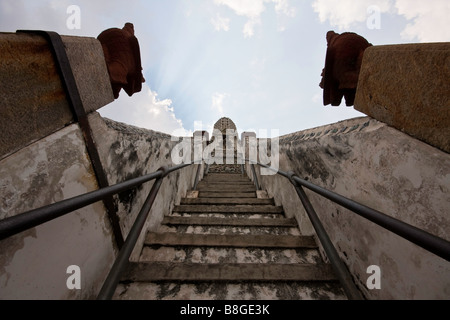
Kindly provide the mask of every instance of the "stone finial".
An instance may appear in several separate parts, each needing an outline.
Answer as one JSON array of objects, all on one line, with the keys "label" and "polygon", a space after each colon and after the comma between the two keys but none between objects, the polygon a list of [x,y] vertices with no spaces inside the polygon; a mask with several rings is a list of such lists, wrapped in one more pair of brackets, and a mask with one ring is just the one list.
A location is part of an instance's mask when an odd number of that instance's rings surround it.
[{"label": "stone finial", "polygon": [[126,23],[122,29],[116,28],[111,28],[101,32],[97,38],[101,43],[104,53],[107,66],[115,99],[119,98],[119,93],[122,87],[129,96],[141,91],[143,82],[145,82],[142,71],[139,42],[134,33],[134,27],[132,23]]},{"label": "stone finial", "polygon": [[333,106],[340,106],[343,97],[345,97],[346,105],[351,107],[354,103],[356,91],[363,55],[366,48],[372,46],[365,38],[355,33],[347,32],[339,34],[332,31],[328,31],[326,36],[327,44],[325,67],[322,71],[322,80],[319,85],[324,90],[323,95],[323,102],[325,106],[329,104]]}]

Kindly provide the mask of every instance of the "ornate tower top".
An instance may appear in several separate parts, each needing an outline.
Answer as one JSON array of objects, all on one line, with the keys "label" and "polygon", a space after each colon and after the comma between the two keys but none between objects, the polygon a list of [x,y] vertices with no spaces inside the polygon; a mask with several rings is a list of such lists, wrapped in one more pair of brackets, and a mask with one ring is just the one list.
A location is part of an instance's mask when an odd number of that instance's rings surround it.
[{"label": "ornate tower top", "polygon": [[225,135],[227,129],[231,129],[235,131],[236,133],[237,129],[236,126],[233,121],[229,118],[223,117],[216,122],[214,126],[214,129],[217,129],[221,131],[223,135]]}]

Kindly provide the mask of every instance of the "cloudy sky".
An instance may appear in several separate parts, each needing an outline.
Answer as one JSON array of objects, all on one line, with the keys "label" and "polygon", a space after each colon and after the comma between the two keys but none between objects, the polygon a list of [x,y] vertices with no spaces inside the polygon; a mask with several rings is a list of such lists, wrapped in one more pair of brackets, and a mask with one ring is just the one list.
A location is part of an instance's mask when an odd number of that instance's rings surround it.
[{"label": "cloudy sky", "polygon": [[[122,90],[119,99],[99,110],[101,115],[118,121],[175,135],[200,129],[211,131],[213,124],[222,116],[232,118],[240,131],[279,130],[280,135],[360,116],[360,113],[342,103],[340,107],[322,106],[322,91],[318,85],[325,58],[326,46],[325,33],[330,30],[338,32],[353,31],[363,36],[375,45],[426,42],[450,41],[450,1],[444,0],[171,0],[0,0],[0,32],[14,32],[18,29],[35,29],[56,31],[61,34],[94,37],[107,28],[122,27],[127,22],[132,22],[141,47],[141,56],[146,82],[141,92],[130,97]],[[79,9],[79,20],[75,20],[77,13],[72,5]]]}]

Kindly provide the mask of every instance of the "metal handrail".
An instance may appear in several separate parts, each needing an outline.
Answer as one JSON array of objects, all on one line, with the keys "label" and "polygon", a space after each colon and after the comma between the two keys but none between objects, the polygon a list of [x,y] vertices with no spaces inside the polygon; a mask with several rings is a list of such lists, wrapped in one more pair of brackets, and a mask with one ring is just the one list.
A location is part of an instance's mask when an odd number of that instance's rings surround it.
[{"label": "metal handrail", "polygon": [[450,242],[404,222],[345,197],[300,178],[293,172],[284,172],[266,165],[253,161],[247,160],[251,166],[253,172],[256,178],[253,166],[255,164],[273,171],[282,176],[286,177],[293,185],[316,231],[318,237],[347,295],[351,299],[358,299],[362,297],[356,288],[346,267],[343,263],[310,202],[302,187],[303,186],[316,193],[344,207],[361,216],[431,252],[450,262]]},{"label": "metal handrail", "polygon": [[256,173],[255,168],[253,163],[249,166],[251,166],[252,173],[255,185],[257,190],[261,190],[260,187]]},{"label": "metal handrail", "polygon": [[[122,192],[138,186],[146,182],[159,178],[163,175],[163,171],[161,170],[113,185],[84,194],[63,200],[59,202],[35,209],[10,217],[0,220],[0,240],[2,240],[16,234],[54,219],[81,208],[103,199],[104,197]],[[192,163],[175,166],[167,170],[171,172],[192,164]]]},{"label": "metal handrail", "polygon": [[197,188],[199,181],[200,173],[202,165],[202,163],[199,163],[197,167],[197,169],[194,183],[193,188],[193,190],[197,190]]},{"label": "metal handrail", "polygon": [[[165,176],[172,172],[193,164],[193,162],[188,164],[182,164],[171,168],[163,167],[158,170],[162,172],[162,175],[156,180],[133,225],[107,277],[97,297],[98,300],[108,300],[112,298],[122,275],[129,262],[129,258],[141,233],[143,227],[163,180]],[[194,186],[195,189],[199,179],[200,168],[202,164],[200,163],[197,168]]]},{"label": "metal handrail", "polygon": [[[146,182],[156,179],[148,196],[136,218],[124,243],[120,250],[116,259],[98,295],[98,299],[111,299],[114,293],[121,276],[127,265],[129,257],[133,250],[155,199],[163,180],[168,174],[193,164],[193,162],[186,164],[181,164],[170,168],[166,167],[162,167],[152,173],[84,194],[20,214],[0,221],[0,240],[1,240],[69,213],[73,211],[101,200],[105,197],[125,191],[138,186]],[[197,170],[196,177],[196,181],[198,181],[199,170]]]}]

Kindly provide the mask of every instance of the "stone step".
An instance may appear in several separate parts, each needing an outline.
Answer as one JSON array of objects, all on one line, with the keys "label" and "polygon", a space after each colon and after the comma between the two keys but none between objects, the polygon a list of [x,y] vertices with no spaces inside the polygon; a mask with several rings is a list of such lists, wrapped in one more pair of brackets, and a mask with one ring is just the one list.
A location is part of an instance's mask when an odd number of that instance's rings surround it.
[{"label": "stone step", "polygon": [[143,262],[135,263],[131,262],[124,274],[122,281],[146,282],[159,281],[180,281],[197,282],[210,281],[217,282],[240,281],[335,281],[337,280],[330,264],[263,264],[241,263],[225,263],[215,264],[193,263],[161,262]]},{"label": "stone step", "polygon": [[226,164],[224,165],[211,165],[208,170],[208,175],[212,173],[241,174],[242,174],[242,168],[240,164]]},{"label": "stone step", "polygon": [[259,227],[245,226],[219,226],[199,225],[195,226],[189,225],[163,225],[159,227],[158,232],[162,233],[165,232],[181,233],[186,234],[218,234],[227,235],[234,234],[257,235],[263,235],[267,234],[276,235],[286,235],[299,236],[301,235],[298,228],[294,227],[265,227],[257,226]]},{"label": "stone step", "polygon": [[201,184],[199,183],[197,190],[201,192],[203,191],[210,192],[233,192],[237,193],[248,192],[255,192],[257,188],[253,185],[229,185],[207,184]]},{"label": "stone step", "polygon": [[250,181],[250,180],[247,175],[239,174],[223,174],[211,173],[203,177],[205,178],[201,181]]},{"label": "stone step", "polygon": [[249,192],[243,192],[239,193],[235,192],[224,192],[220,191],[216,192],[210,191],[211,192],[205,191],[200,191],[199,194],[199,198],[256,198],[256,192],[257,191],[253,190]]},{"label": "stone step", "polygon": [[282,214],[284,209],[280,206],[266,205],[211,205],[175,205],[173,211],[173,212],[194,213],[239,213],[271,213]]},{"label": "stone step", "polygon": [[234,282],[230,283],[220,282],[167,282],[133,282],[119,283],[113,299],[116,300],[214,300],[249,301],[288,300],[347,300],[346,296],[339,284],[333,281],[329,282],[318,281],[314,282]]},{"label": "stone step", "polygon": [[250,219],[248,220],[257,219],[266,219],[264,220],[280,219],[285,217],[284,214],[280,213],[231,213],[227,212],[223,213],[211,213],[191,212],[185,213],[187,212],[174,212],[169,216],[180,217],[190,217],[209,218],[213,218],[236,219]]},{"label": "stone step", "polygon": [[318,248],[312,236],[271,235],[226,235],[204,234],[190,234],[168,233],[149,232],[146,236],[145,245],[179,246],[191,246],[214,247],[241,247],[248,248],[252,247],[265,248]]},{"label": "stone step", "polygon": [[314,248],[256,248],[222,247],[199,247],[177,246],[166,246],[154,245],[152,246],[144,246],[140,258],[140,262],[149,261],[181,262],[198,263],[290,263],[323,263],[322,259],[318,250]]},{"label": "stone step", "polygon": [[222,182],[226,183],[227,182],[251,182],[251,181],[248,177],[241,174],[233,174],[234,177],[225,177],[230,175],[222,174],[209,174],[203,178],[200,182]]},{"label": "stone step", "polygon": [[260,227],[298,227],[296,220],[293,218],[287,219],[289,218],[259,219],[247,219],[225,218],[203,217],[185,217],[165,216],[161,224],[168,225],[197,225],[224,226],[237,226]]},{"label": "stone step", "polygon": [[235,219],[225,218],[203,217],[179,217],[169,216],[164,218],[162,224],[158,230],[159,233],[166,232],[188,233],[199,234],[249,234],[253,235],[260,234],[287,235],[292,235],[297,236],[301,235],[297,225],[295,219],[278,218],[274,219]]},{"label": "stone step", "polygon": [[237,300],[256,299],[347,299],[335,276],[331,266],[323,261],[313,236],[301,236],[296,219],[289,219],[284,216],[283,206],[275,206],[274,198],[266,199],[257,198],[255,186],[247,177],[239,173],[240,166],[221,165],[212,165],[212,172],[198,184],[198,198],[182,198],[169,215],[165,216],[157,232],[147,232],[139,262],[131,262],[116,291],[114,299],[181,299],[185,300],[202,299],[233,299]]},{"label": "stone step", "polygon": [[181,205],[274,205],[274,199],[244,198],[182,198],[180,202]]},{"label": "stone step", "polygon": [[234,185],[243,186],[254,186],[254,184],[250,181],[216,181],[210,180],[206,181],[202,180],[203,181],[199,182],[198,186],[236,186]]}]

